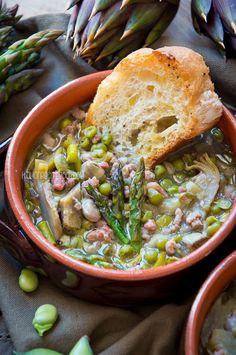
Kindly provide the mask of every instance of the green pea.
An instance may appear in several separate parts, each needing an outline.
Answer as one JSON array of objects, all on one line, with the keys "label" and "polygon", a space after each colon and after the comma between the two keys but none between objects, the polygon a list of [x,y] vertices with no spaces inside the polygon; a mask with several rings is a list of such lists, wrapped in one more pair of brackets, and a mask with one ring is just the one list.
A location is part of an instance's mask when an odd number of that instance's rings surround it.
[{"label": "green pea", "polygon": [[91,139],[95,136],[97,132],[97,128],[94,126],[90,126],[84,129],[84,134],[87,138]]},{"label": "green pea", "polygon": [[35,348],[37,349],[33,349],[26,352],[19,352],[13,351],[13,354],[16,355],[63,355],[63,354],[53,350],[45,348]]},{"label": "green pea", "polygon": [[179,192],[179,188],[178,185],[172,185],[174,186],[170,186],[167,190],[168,192],[171,196],[177,194]]},{"label": "green pea", "polygon": [[211,213],[216,214],[216,215],[221,213],[222,211],[220,207],[216,205],[213,205],[213,207],[212,205],[210,209]]},{"label": "green pea", "polygon": [[107,134],[104,134],[102,138],[102,142],[107,146],[109,146],[112,142],[113,139],[111,134],[109,133],[105,133]]},{"label": "green pea", "polygon": [[104,150],[102,151],[107,152],[107,146],[103,143],[96,143],[98,144],[93,144],[91,148],[91,151],[100,150]]},{"label": "green pea", "polygon": [[222,143],[224,139],[224,137],[223,132],[218,128],[216,127],[212,129],[211,132],[211,133],[213,137],[217,142]]},{"label": "green pea", "polygon": [[155,166],[155,168],[154,172],[157,179],[163,176],[167,173],[167,171],[164,165],[160,164],[159,164]]},{"label": "green pea", "polygon": [[154,205],[158,205],[162,202],[164,198],[163,195],[154,189],[148,189],[148,196],[150,203]]},{"label": "green pea", "polygon": [[161,187],[162,187],[167,190],[169,188],[173,185],[173,183],[171,179],[165,178],[167,179],[163,179],[160,183]]},{"label": "green pea", "polygon": [[119,252],[119,256],[123,258],[129,257],[133,255],[134,254],[134,250],[132,246],[130,245],[124,245],[120,248]]},{"label": "green pea", "polygon": [[158,254],[157,250],[153,249],[147,249],[145,252],[144,257],[147,262],[151,264],[154,264],[152,263],[156,262],[158,255]]},{"label": "green pea", "polygon": [[172,163],[177,171],[179,171],[184,170],[185,166],[185,165],[182,159],[175,159]]},{"label": "green pea", "polygon": [[154,267],[157,267],[166,265],[166,254],[163,250],[162,252],[160,252],[157,260],[155,264],[154,263]]},{"label": "green pea", "polygon": [[22,269],[19,278],[19,285],[21,289],[25,292],[31,292],[35,291],[38,287],[39,283],[37,274],[31,270],[27,269]]},{"label": "green pea", "polygon": [[39,307],[36,311],[32,323],[34,327],[40,336],[43,336],[44,333],[52,328],[57,320],[58,316],[58,314],[57,310],[55,306],[51,304],[44,304]]},{"label": "green pea", "polygon": [[156,224],[159,229],[161,229],[169,225],[172,221],[173,220],[171,216],[167,215],[163,215],[156,220]]},{"label": "green pea", "polygon": [[71,124],[72,123],[72,119],[68,117],[64,118],[63,118],[60,123],[59,126],[60,130],[64,129],[65,128]]},{"label": "green pea", "polygon": [[93,352],[89,343],[89,337],[85,335],[86,336],[81,337],[77,343],[74,346],[71,350],[69,354],[70,355],[93,355]]},{"label": "green pea", "polygon": [[111,184],[107,182],[102,183],[99,187],[99,191],[102,195],[109,196],[111,192],[112,188],[111,189]]},{"label": "green pea", "polygon": [[221,224],[218,220],[217,222],[215,222],[208,226],[207,231],[207,235],[210,236],[211,236],[220,228]]},{"label": "green pea", "polygon": [[142,216],[142,220],[140,220],[144,223],[153,218],[153,212],[148,210],[149,211],[145,211],[144,215]]},{"label": "green pea", "polygon": [[218,207],[220,207],[220,209],[227,210],[231,208],[232,204],[231,200],[227,199],[220,199],[215,202]]},{"label": "green pea", "polygon": [[81,148],[87,150],[90,148],[91,143],[89,139],[90,138],[85,137],[85,138],[81,140],[80,145]]},{"label": "green pea", "polygon": [[167,239],[165,238],[161,238],[163,239],[159,239],[156,243],[156,247],[160,250],[165,250],[165,246],[167,242]]},{"label": "green pea", "polygon": [[207,217],[206,221],[208,225],[212,225],[214,223],[218,221],[216,217],[212,216],[208,216],[210,217]]}]

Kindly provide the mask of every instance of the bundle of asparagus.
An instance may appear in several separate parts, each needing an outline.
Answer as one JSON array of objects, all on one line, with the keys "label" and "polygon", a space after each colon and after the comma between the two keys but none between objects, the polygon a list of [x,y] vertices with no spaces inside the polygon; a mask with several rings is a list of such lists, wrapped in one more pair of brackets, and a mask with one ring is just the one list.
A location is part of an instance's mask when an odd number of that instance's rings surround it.
[{"label": "bundle of asparagus", "polygon": [[17,15],[18,5],[8,8],[2,0],[0,0],[0,81],[0,106],[8,100],[10,96],[31,86],[44,71],[40,69],[30,69],[40,61],[40,50],[49,43],[59,37],[64,32],[59,30],[45,30],[32,35],[29,38],[20,40],[10,45],[9,44],[12,40],[12,34],[14,25],[20,20],[21,15]]},{"label": "bundle of asparagus", "polygon": [[67,9],[73,8],[72,14],[68,26],[67,39],[71,39],[73,43],[73,49],[76,55],[79,55],[91,64],[99,62],[102,60],[104,64],[111,68],[115,66],[119,61],[133,51],[143,46],[147,47],[153,44],[161,35],[173,19],[177,11],[180,0],[97,0],[68,0]]}]

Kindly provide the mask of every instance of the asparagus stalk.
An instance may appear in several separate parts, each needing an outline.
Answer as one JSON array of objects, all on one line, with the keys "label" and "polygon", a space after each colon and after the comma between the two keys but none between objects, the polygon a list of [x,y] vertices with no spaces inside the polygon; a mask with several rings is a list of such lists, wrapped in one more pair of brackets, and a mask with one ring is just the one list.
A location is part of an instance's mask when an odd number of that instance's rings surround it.
[{"label": "asparagus stalk", "polygon": [[124,209],[124,193],[123,195],[124,188],[124,184],[121,166],[120,164],[117,164],[112,173],[111,179],[112,193],[112,208],[113,212],[123,228],[125,223],[123,213],[122,213]]},{"label": "asparagus stalk", "polygon": [[[11,45],[6,52],[0,55],[0,82],[3,82],[7,77],[13,73],[17,72],[23,68],[29,67],[34,64],[38,61],[39,57],[37,53],[46,45],[50,42],[54,40],[63,33],[63,31],[57,30],[45,30],[32,35],[29,38],[18,41]],[[22,64],[24,66],[16,68]],[[14,69],[13,66],[17,66]]]},{"label": "asparagus stalk", "polygon": [[107,223],[113,230],[118,239],[124,244],[128,244],[129,240],[111,208],[107,206],[106,199],[105,201],[104,196],[103,196],[90,185],[86,188],[86,189],[88,193],[92,196],[94,200],[96,205],[99,209],[102,215],[106,221]]},{"label": "asparagus stalk", "polygon": [[129,201],[130,205],[129,228],[129,234],[132,245],[135,251],[139,251],[141,247],[141,222],[142,208],[141,210],[144,194],[144,183],[145,169],[144,160],[145,159],[141,158],[136,172],[131,183],[130,190],[130,197]]},{"label": "asparagus stalk", "polygon": [[6,102],[8,101],[9,97],[16,93],[24,90],[30,87],[37,79],[43,72],[43,70],[41,69],[33,69],[29,70],[25,70],[21,72],[11,76],[5,80],[7,81],[0,85],[0,106]]}]

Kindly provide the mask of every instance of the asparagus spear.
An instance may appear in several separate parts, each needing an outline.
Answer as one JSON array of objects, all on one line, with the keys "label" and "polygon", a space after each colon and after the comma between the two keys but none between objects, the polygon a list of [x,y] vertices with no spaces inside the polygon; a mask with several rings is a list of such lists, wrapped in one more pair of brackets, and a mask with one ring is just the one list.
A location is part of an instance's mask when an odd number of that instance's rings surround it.
[{"label": "asparagus spear", "polygon": [[112,206],[113,212],[123,228],[125,223],[123,215],[124,205],[124,197],[123,193],[124,189],[124,184],[121,166],[120,164],[117,164],[114,169],[112,173],[111,179],[112,191]]},{"label": "asparagus spear", "polygon": [[141,206],[143,201],[144,193],[144,181],[145,169],[144,160],[145,159],[141,158],[137,169],[131,183],[130,190],[130,197],[129,201],[130,205],[129,228],[129,233],[131,244],[135,250],[135,251],[139,251],[141,247]]},{"label": "asparagus spear", "polygon": [[99,209],[102,215],[106,221],[108,225],[112,228],[115,234],[118,238],[123,244],[128,244],[129,241],[122,227],[116,217],[114,213],[110,207],[108,207],[106,201],[103,196],[90,185],[86,188],[86,189],[88,193],[92,196],[94,200],[96,205]]},{"label": "asparagus spear", "polygon": [[0,105],[1,105],[8,101],[9,97],[16,93],[20,91],[22,91],[30,87],[43,72],[43,70],[41,69],[33,69],[29,70],[25,70],[21,72],[11,76],[5,80],[7,81],[0,85]]},{"label": "asparagus spear", "polygon": [[13,28],[12,26],[6,26],[2,28],[0,28],[0,50],[2,50],[9,44],[10,40],[10,33],[12,32]]},{"label": "asparagus spear", "polygon": [[[43,47],[51,41],[54,40],[63,33],[63,31],[57,30],[45,30],[32,35],[29,38],[18,41],[11,45],[6,52],[0,55],[0,82],[4,81],[6,77],[12,74],[12,67],[15,65],[20,65],[27,62],[31,63],[35,61],[37,57],[36,52],[40,51],[42,47]],[[19,70],[13,70],[13,73],[19,71]],[[26,66],[22,66],[25,68]]]}]

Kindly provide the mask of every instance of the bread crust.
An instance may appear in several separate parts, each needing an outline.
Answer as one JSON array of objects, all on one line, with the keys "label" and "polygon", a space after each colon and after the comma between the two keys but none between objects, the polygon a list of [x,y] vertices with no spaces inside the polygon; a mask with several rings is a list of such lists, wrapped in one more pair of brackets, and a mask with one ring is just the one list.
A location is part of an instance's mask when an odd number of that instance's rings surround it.
[{"label": "bread crust", "polygon": [[[120,62],[109,76],[99,86],[94,100],[89,109],[86,123],[95,125],[101,128],[105,127],[115,135],[115,148],[118,154],[131,155],[131,149],[135,155],[144,156],[146,165],[151,166],[179,146],[194,137],[214,126],[220,118],[222,113],[222,104],[214,91],[214,87],[209,75],[209,69],[206,65],[201,55],[186,47],[164,47],[157,50],[147,48],[138,50],[132,53]],[[135,131],[135,142],[131,141]],[[174,123],[168,126],[168,120]],[[133,92],[129,92],[130,88],[134,88]],[[123,150],[119,145],[125,146]],[[141,102],[144,97],[146,101]]]}]

